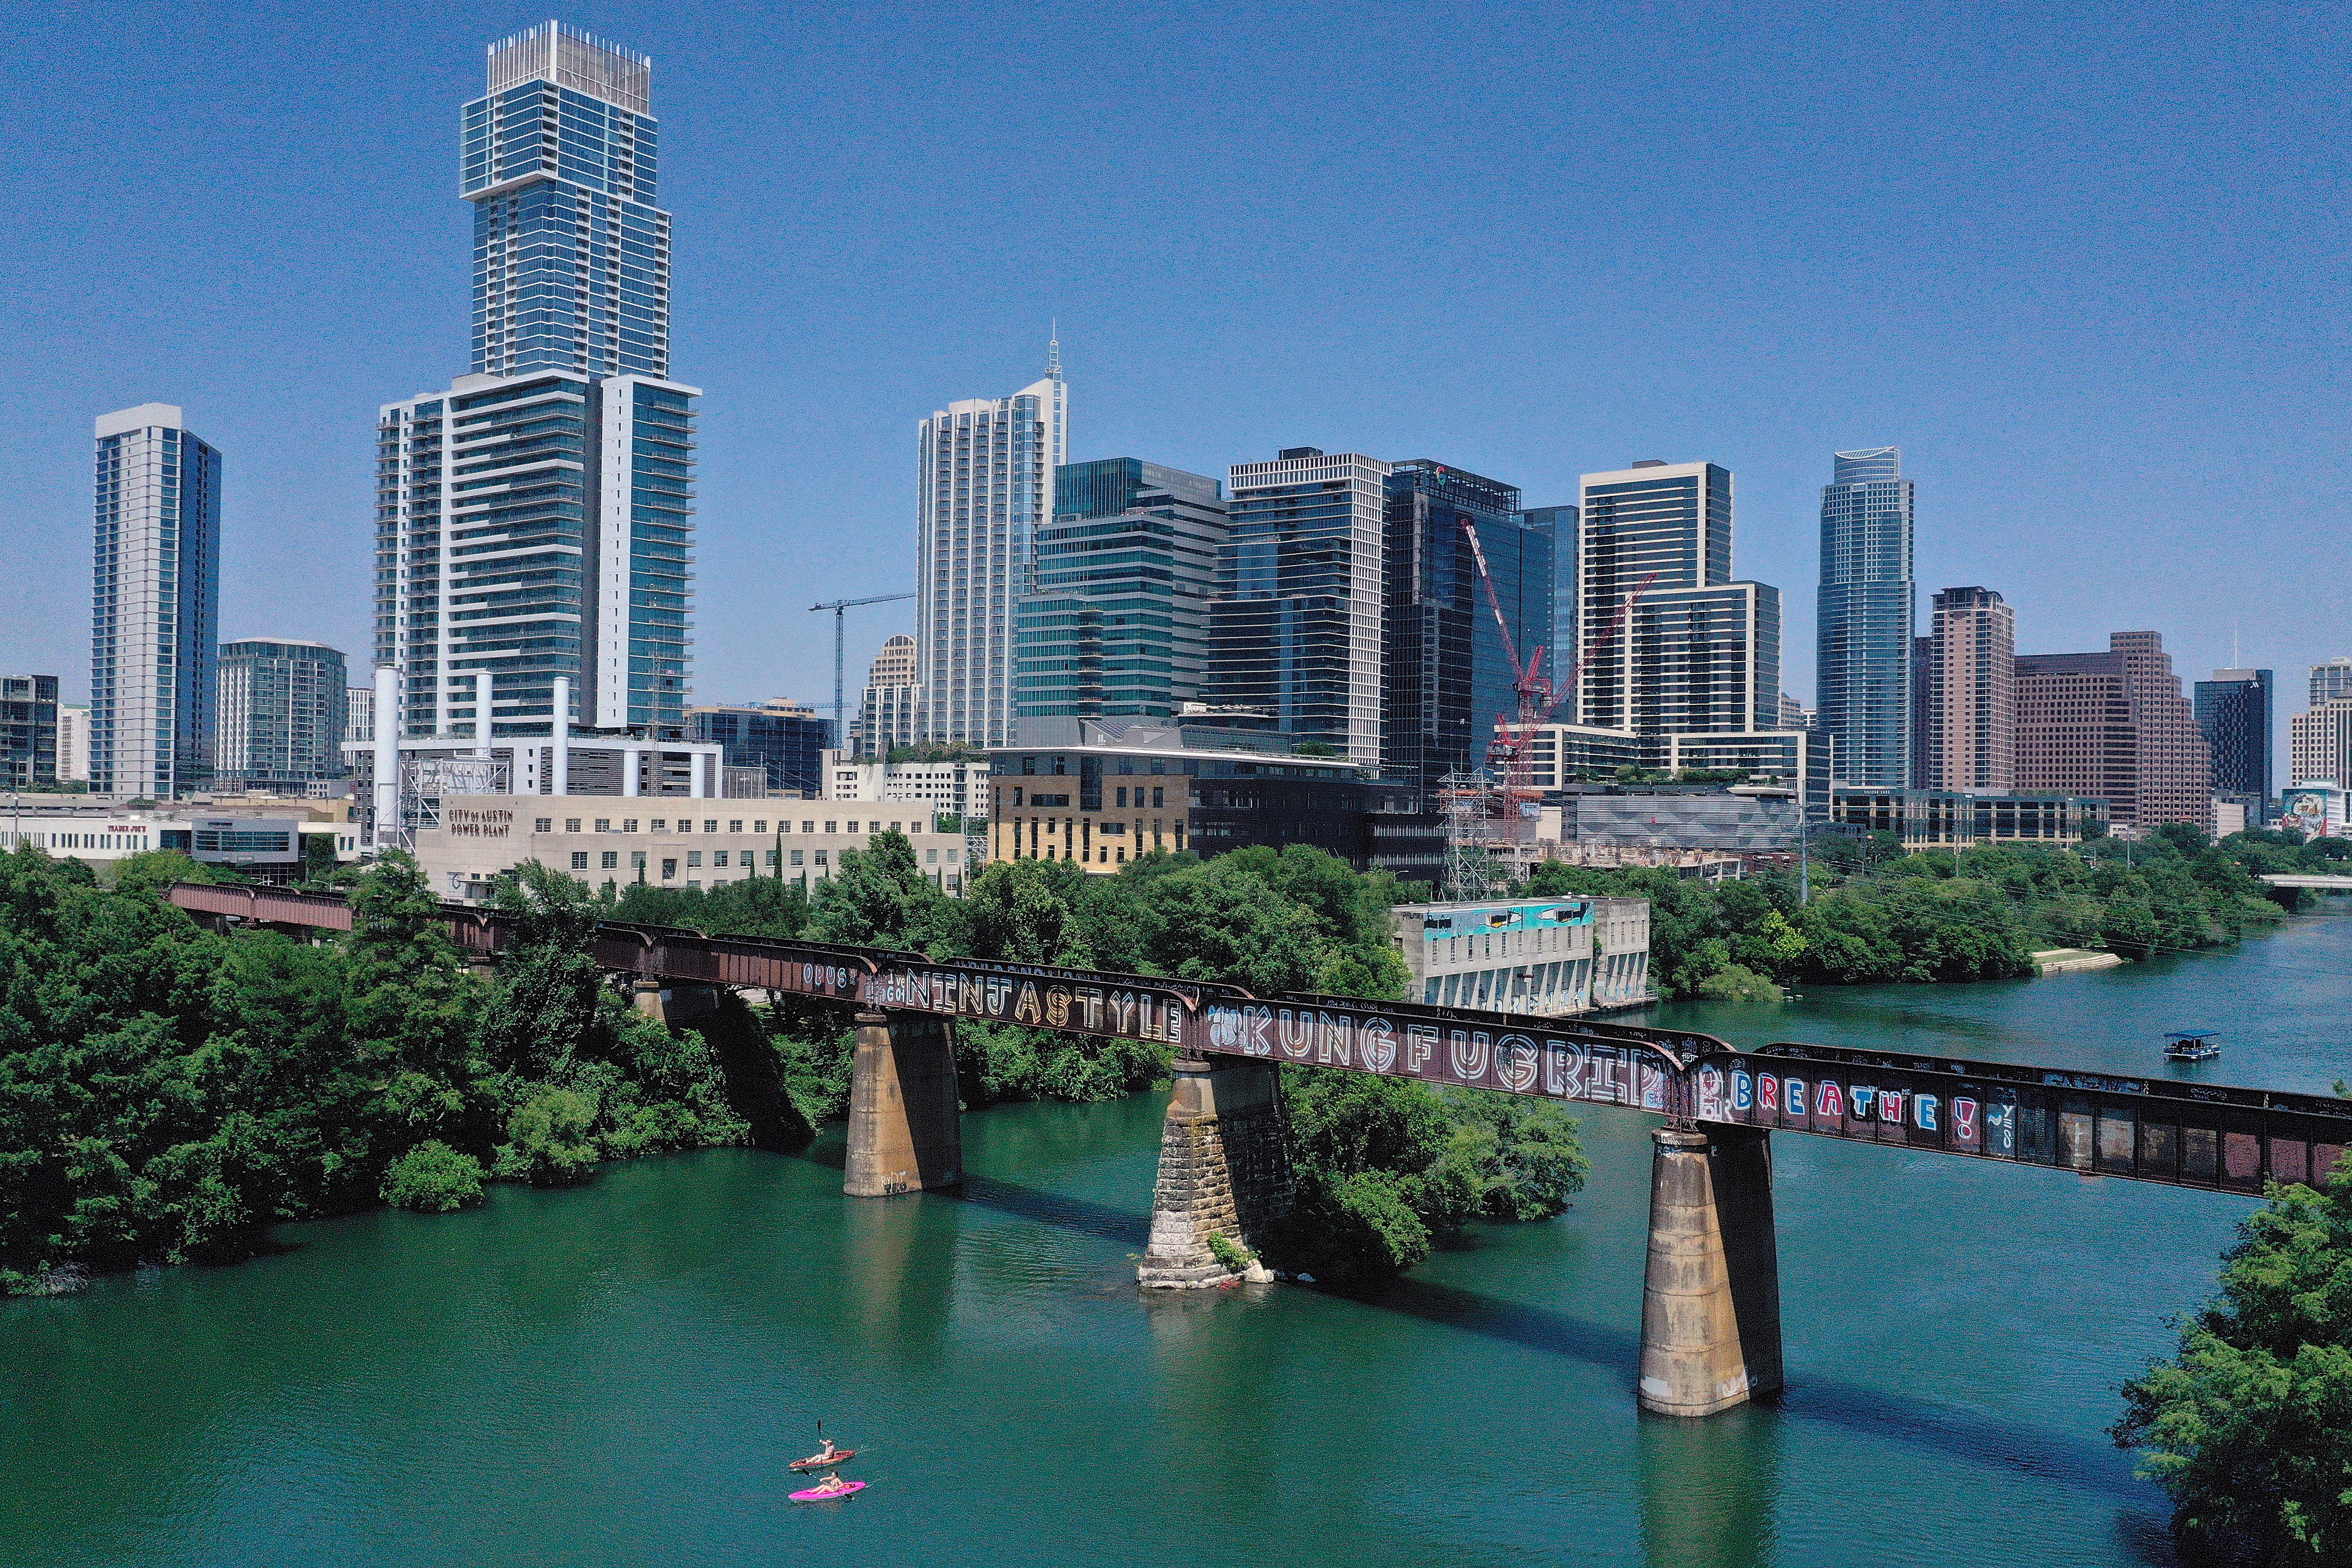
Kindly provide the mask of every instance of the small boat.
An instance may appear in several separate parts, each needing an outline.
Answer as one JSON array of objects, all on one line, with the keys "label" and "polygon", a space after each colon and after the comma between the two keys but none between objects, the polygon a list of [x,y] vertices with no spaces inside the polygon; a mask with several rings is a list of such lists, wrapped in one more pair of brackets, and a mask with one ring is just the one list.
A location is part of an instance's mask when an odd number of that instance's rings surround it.
[{"label": "small boat", "polygon": [[851,1496],[866,1487],[869,1483],[860,1480],[845,1480],[834,1487],[820,1486],[790,1493],[791,1500],[796,1503],[810,1503],[835,1500]]},{"label": "small boat", "polygon": [[2199,1062],[2213,1059],[2221,1055],[2221,1048],[2213,1037],[2215,1031],[2208,1028],[2179,1031],[2167,1034],[2165,1055],[2168,1060],[2179,1062]]},{"label": "small boat", "polygon": [[814,1455],[790,1462],[788,1468],[797,1472],[810,1472],[827,1469],[837,1464],[854,1458],[858,1450],[848,1448],[838,1448],[828,1454]]}]

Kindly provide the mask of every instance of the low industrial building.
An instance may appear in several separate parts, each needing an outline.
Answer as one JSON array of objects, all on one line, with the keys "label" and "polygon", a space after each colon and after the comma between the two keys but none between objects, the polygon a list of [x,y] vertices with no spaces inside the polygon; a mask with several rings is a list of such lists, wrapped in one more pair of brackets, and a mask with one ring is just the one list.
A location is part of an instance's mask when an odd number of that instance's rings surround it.
[{"label": "low industrial building", "polygon": [[85,805],[12,810],[0,816],[0,850],[27,847],[98,867],[153,851],[178,851],[203,864],[231,869],[254,880],[278,883],[300,880],[305,864],[305,842],[313,835],[329,840],[338,861],[354,860],[361,851],[360,828],[354,822],[316,821],[298,805],[264,815],[234,808],[182,807],[166,812]]},{"label": "low industrial building", "polygon": [[677,889],[713,889],[755,877],[778,878],[809,890],[838,871],[844,851],[866,848],[876,833],[905,833],[926,876],[950,895],[962,892],[969,865],[962,835],[935,833],[927,813],[878,804],[861,811],[856,803],[660,799],[624,800],[500,795],[441,796],[413,831],[410,847],[438,896],[471,903],[488,899],[499,875],[532,859],[604,891],[635,882]]},{"label": "low industrial building", "polygon": [[2110,805],[2105,799],[2035,792],[1948,790],[1895,790],[1841,784],[1833,791],[1832,820],[1865,831],[1896,833],[1907,850],[1953,849],[1992,845],[2068,845],[2107,832]]},{"label": "low industrial building", "polygon": [[1360,871],[1388,870],[1403,880],[1438,881],[1445,867],[1443,818],[1423,811],[1421,795],[1410,784],[1367,775],[1371,770],[1340,756],[1303,755],[1288,750],[1236,749],[1210,743],[1211,731],[1154,720],[1129,721],[1075,721],[1071,744],[1012,746],[990,752],[989,856],[993,859],[1076,859],[1091,872],[1108,874],[1155,850],[1192,850],[1205,858],[1251,845],[1303,845],[1327,850]]},{"label": "low industrial building", "polygon": [[1560,1017],[1634,1005],[1654,1000],[1648,982],[1649,901],[1627,898],[1576,898],[1499,902],[1453,902],[1399,906],[1390,911],[1394,939],[1412,978],[1412,997],[1426,1004]]}]

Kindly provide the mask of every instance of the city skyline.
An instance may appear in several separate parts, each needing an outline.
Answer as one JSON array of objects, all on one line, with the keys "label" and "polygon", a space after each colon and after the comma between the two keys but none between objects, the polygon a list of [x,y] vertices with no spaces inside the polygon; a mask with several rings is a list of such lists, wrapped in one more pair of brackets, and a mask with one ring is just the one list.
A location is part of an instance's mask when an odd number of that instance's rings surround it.
[{"label": "city skyline", "polygon": [[[1826,395],[1826,365],[1795,363],[1797,395],[1785,398],[1750,368],[1727,377],[1714,354],[1653,338],[1644,386],[1566,399],[1577,414],[1564,423],[1544,409],[1577,379],[1560,362],[1536,360],[1506,401],[1473,395],[1439,355],[1399,354],[1395,335],[1380,340],[1377,375],[1361,379],[1352,341],[1325,341],[1329,318],[1300,310],[1305,268],[1245,268],[1235,280],[1203,268],[1212,283],[1177,290],[1165,323],[1122,306],[1124,297],[1084,285],[1065,246],[1035,280],[989,283],[983,309],[960,302],[961,332],[939,334],[937,316],[910,274],[886,273],[883,287],[854,279],[858,258],[920,245],[928,219],[860,205],[855,234],[826,220],[824,237],[852,241],[789,271],[795,283],[816,290],[790,312],[796,326],[780,380],[793,384],[788,403],[773,386],[730,415],[729,442],[714,442],[706,467],[705,521],[720,542],[761,547],[743,553],[751,569],[702,587],[698,696],[818,689],[830,654],[818,638],[759,636],[768,604],[803,586],[800,560],[844,525],[883,535],[885,547],[824,564],[828,595],[904,587],[902,541],[912,538],[901,466],[868,460],[898,424],[956,386],[1005,385],[1005,369],[1027,363],[1044,320],[1058,306],[1084,324],[1064,333],[1089,388],[1088,442],[1069,453],[1077,459],[1130,450],[1205,473],[1288,439],[1321,440],[1328,448],[1384,452],[1442,451],[1476,470],[1504,474],[1522,486],[1531,507],[1570,502],[1574,475],[1622,451],[1706,452],[1741,474],[1743,574],[1781,585],[1789,605],[1788,647],[1809,640],[1811,522],[1804,495],[1819,482],[1805,471],[1822,449],[1898,440],[1937,500],[1916,574],[1925,583],[1993,582],[2017,607],[2025,651],[2088,646],[2115,625],[2158,626],[2184,670],[2246,664],[2294,670],[2343,652],[2352,632],[2340,595],[2322,595],[2295,617],[2263,616],[2259,602],[2284,581],[2275,557],[2224,547],[2252,535],[2232,521],[2278,515],[2323,523],[2333,502],[2322,495],[2282,492],[2284,450],[2326,444],[2313,431],[2297,433],[2286,390],[2303,371],[2271,367],[2250,387],[2247,366],[2230,350],[2199,357],[2200,383],[2190,400],[2237,398],[2249,414],[2213,421],[2210,433],[2182,439],[2168,422],[2189,413],[2163,372],[2126,353],[2110,382],[2086,386],[2078,370],[2063,378],[2063,405],[2036,401],[2038,394],[1978,351],[1931,368],[1921,354],[1990,309],[1990,298],[1959,300],[1934,331],[1873,317],[1872,332],[1894,331],[1895,358],[1877,361],[1867,396]],[[320,549],[321,539],[358,540],[365,513],[348,424],[324,412],[376,405],[385,390],[444,378],[469,346],[470,323],[409,302],[448,299],[447,283],[466,287],[466,214],[449,211],[442,153],[418,163],[413,146],[447,146],[451,105],[480,97],[478,54],[492,29],[467,20],[424,20],[393,33],[381,52],[396,75],[362,67],[347,87],[317,67],[322,41],[293,37],[275,62],[222,41],[208,56],[219,68],[211,83],[198,83],[186,67],[145,59],[139,39],[110,62],[64,31],[34,31],[57,47],[64,77],[102,80],[131,68],[164,106],[182,105],[219,80],[246,81],[254,72],[285,70],[312,99],[288,112],[340,125],[324,144],[360,163],[353,209],[371,213],[364,234],[343,219],[310,234],[285,257],[287,286],[268,310],[236,288],[225,288],[218,322],[174,322],[166,332],[134,302],[119,322],[76,314],[79,307],[26,312],[9,345],[26,355],[54,319],[92,331],[95,352],[68,370],[68,393],[91,413],[155,396],[186,405],[194,422],[235,455],[236,474],[229,491],[224,611],[232,632],[311,638],[358,651],[369,647],[348,574],[365,547]],[[716,179],[745,182],[724,204],[696,208],[694,286],[677,327],[736,356],[754,347],[772,360],[778,342],[765,318],[742,315],[778,275],[773,266],[746,265],[757,226],[742,220],[773,197],[745,153],[747,136],[766,142],[801,122],[771,91],[740,99],[746,79],[675,18],[648,11],[597,16],[598,26],[661,58],[672,80],[690,79],[700,105],[694,132],[666,150],[665,187],[683,176],[696,182],[697,199],[722,192]],[[85,506],[77,465],[43,457],[70,444],[54,414],[11,418],[27,456],[28,503],[0,523],[9,543],[54,546],[58,528]],[[81,696],[73,648],[87,634],[77,607],[20,584],[9,586],[0,614],[21,631],[15,664],[65,675],[68,698]],[[221,209],[250,215],[255,201],[294,201],[312,155],[274,131],[269,162],[234,128],[205,121],[226,138],[205,165],[238,170]],[[835,507],[795,506],[778,517],[779,476],[803,465],[803,449],[856,477],[848,519]],[[2076,510],[2095,493],[2100,511],[2131,522],[2090,526],[2032,552],[2032,574],[2001,570],[2004,554],[2049,506]],[[1532,340],[1499,329],[1491,309],[1495,289],[1530,287],[1533,279],[1481,266],[1469,287],[1446,298],[1461,325],[1498,348]],[[375,268],[381,245],[360,246],[390,222],[412,237],[406,253],[383,258],[387,275],[361,311],[338,289],[330,315],[312,284],[353,269],[363,253]],[[2073,268],[2034,279],[2064,293],[2117,264],[2152,265],[2151,254],[2093,249]],[[1183,387],[1160,373],[1171,360],[1154,347],[1176,325],[1208,333]],[[2035,341],[2048,353],[2085,334],[2106,342],[2120,324],[2095,310]],[[152,215],[138,219],[150,242],[202,236],[214,216],[182,204],[168,234]],[[1742,81],[1735,97],[1709,112],[1771,115],[1782,107],[1770,90]],[[987,57],[975,68],[993,79],[1011,70],[1052,74],[1073,64],[1050,50],[1024,63]],[[1570,357],[1591,350],[1599,326],[1547,308]],[[1832,310],[1864,277],[1840,273],[1803,303],[1802,320]],[[862,661],[904,625],[879,616],[859,629],[852,661]],[[1219,55],[1218,102],[1247,84],[1244,60]],[[1788,331],[1789,308],[1754,300],[1754,331]],[[908,166],[932,153],[940,123],[909,129]],[[1926,391],[1931,374],[1967,392],[1939,416]],[[1551,152],[1579,174],[1584,168],[1577,139],[1556,126]],[[33,155],[34,175],[54,178],[71,158],[42,145]],[[818,319],[846,284],[869,302],[832,321]],[[274,408],[278,384],[310,389],[331,375],[345,386],[331,397],[309,390]],[[259,348],[299,333],[307,350],[299,366]],[[818,57],[815,47],[778,49],[764,46],[790,72]],[[1407,270],[1397,275],[1407,320],[1424,321]],[[1682,411],[1695,376],[1726,395]],[[1227,298],[1233,280],[1265,292],[1265,301],[1244,308]],[[2072,406],[2087,395],[2110,424],[2082,424]],[[1675,321],[1717,307],[1657,300]],[[1790,660],[1786,685],[1811,696],[1802,660]],[[1379,247],[1367,260],[1375,269],[1405,266],[1401,254]],[[1653,221],[1671,230],[1690,217],[1667,202]],[[2284,220],[2265,208],[2243,216],[2259,232]],[[1407,407],[1389,394],[1410,381],[1426,384]],[[1736,280],[1759,258],[1745,249],[1727,262]],[[2191,147],[2179,160],[2186,175],[2213,152]],[[1282,354],[1304,355],[1295,373],[1268,374]],[[2238,659],[2226,652],[2233,624],[2249,638]],[[100,283],[114,259],[99,247],[90,257]],[[2158,385],[2176,401],[2152,426]],[[2161,51],[2187,47],[2181,39],[2158,37],[2138,47]],[[2032,163],[2022,146],[1999,150],[2011,166]],[[231,24],[213,21],[200,36],[236,38]],[[1925,222],[1923,211],[1897,204],[1897,223]],[[2278,266],[2305,252],[2292,242],[2272,252]],[[26,252],[54,250],[55,236],[32,236]],[[68,204],[57,228],[70,236],[79,210]],[[356,95],[369,99],[371,115],[342,112]],[[1434,151],[1424,141],[1401,150],[1408,162]],[[1277,136],[1271,158],[1305,154]],[[2069,477],[2084,469],[2103,472],[2095,489]],[[284,571],[261,571],[255,563],[291,556]],[[2177,312],[2155,329],[2182,336]],[[102,132],[94,140],[116,156],[125,153]],[[1632,134],[1654,137],[1665,132],[1644,121]],[[720,104],[741,127],[720,125]],[[2254,53],[2289,47],[2273,37]],[[255,96],[286,96],[248,83]],[[2209,329],[2189,321],[2186,338]],[[1353,287],[1369,274],[1348,270]]]}]

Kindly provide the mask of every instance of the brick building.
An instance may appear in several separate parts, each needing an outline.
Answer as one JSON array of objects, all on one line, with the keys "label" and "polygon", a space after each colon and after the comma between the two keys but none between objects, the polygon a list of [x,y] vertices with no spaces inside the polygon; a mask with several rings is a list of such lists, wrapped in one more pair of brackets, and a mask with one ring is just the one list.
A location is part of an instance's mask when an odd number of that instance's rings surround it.
[{"label": "brick building", "polygon": [[2157,632],[2113,632],[2108,651],[2019,656],[2015,663],[2016,790],[2104,798],[2116,826],[2145,828],[2180,821],[2213,829],[2210,751]]}]

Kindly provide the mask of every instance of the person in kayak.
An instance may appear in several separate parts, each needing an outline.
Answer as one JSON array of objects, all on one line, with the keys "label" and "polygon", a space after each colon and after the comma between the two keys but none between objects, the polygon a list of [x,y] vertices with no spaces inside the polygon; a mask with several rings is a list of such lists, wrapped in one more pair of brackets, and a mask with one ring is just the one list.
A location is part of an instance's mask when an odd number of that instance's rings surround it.
[{"label": "person in kayak", "polygon": [[831,1462],[836,1452],[836,1446],[833,1439],[827,1437],[823,1439],[821,1450],[812,1457],[812,1460],[817,1462]]},{"label": "person in kayak", "polygon": [[823,1478],[815,1490],[825,1493],[835,1493],[847,1490],[847,1485],[836,1472],[829,1472]]}]

